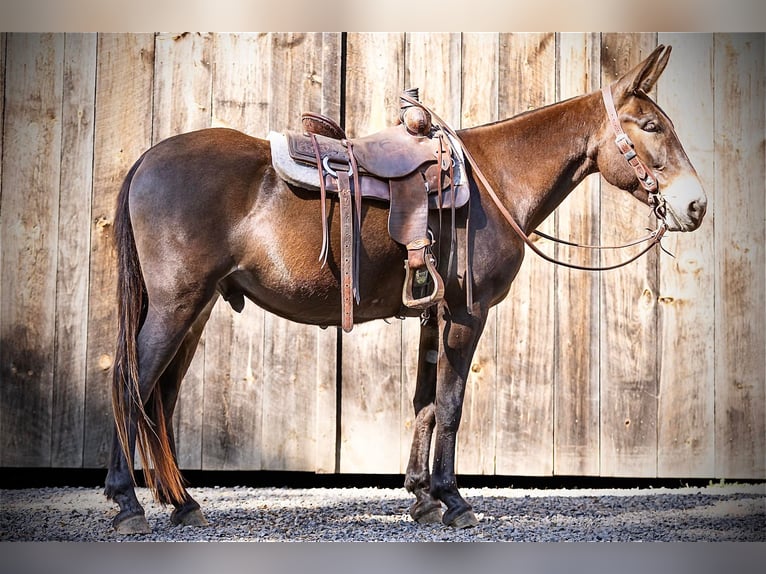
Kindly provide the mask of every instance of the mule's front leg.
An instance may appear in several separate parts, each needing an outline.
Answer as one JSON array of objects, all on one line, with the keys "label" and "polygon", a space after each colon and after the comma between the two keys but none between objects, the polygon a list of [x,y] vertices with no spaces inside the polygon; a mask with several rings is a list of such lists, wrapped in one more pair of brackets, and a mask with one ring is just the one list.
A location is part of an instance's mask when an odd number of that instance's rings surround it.
[{"label": "mule's front leg", "polygon": [[412,519],[421,524],[439,522],[442,518],[442,509],[441,502],[432,496],[430,474],[428,468],[431,440],[435,421],[434,404],[430,403],[418,411],[415,422],[415,428],[405,481],[405,488],[416,497],[416,501],[409,507],[409,512]]},{"label": "mule's front leg", "polygon": [[471,507],[459,493],[455,473],[455,458],[457,434],[461,418],[466,384],[472,358],[486,320],[486,311],[477,317],[464,314],[457,318],[452,317],[448,311],[444,310],[440,321],[442,350],[439,358],[435,408],[436,430],[434,454],[434,465],[431,481],[431,495],[446,504],[447,510],[444,514],[442,520],[445,525],[461,528],[476,526],[478,521]]},{"label": "mule's front leg", "polygon": [[434,403],[436,390],[436,372],[439,344],[438,318],[434,312],[421,327],[416,387],[413,404],[416,415],[413,438],[405,480],[405,488],[417,498],[408,511],[414,521],[421,523],[441,522],[442,510],[440,501],[431,497],[429,464],[430,448],[435,421]]}]

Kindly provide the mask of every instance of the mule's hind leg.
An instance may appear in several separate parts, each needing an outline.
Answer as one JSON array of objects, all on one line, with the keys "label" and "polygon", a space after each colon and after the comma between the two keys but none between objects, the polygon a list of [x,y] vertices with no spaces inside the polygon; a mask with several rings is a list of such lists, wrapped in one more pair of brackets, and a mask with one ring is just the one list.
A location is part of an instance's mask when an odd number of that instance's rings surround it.
[{"label": "mule's hind leg", "polygon": [[[159,297],[153,305],[150,295],[147,314],[137,339],[139,363],[138,367],[140,399],[146,405],[160,376],[173,361],[190,328],[210,300],[211,295],[187,291],[183,300],[174,305],[163,305]],[[109,471],[107,475],[105,493],[120,506],[120,511],[113,520],[113,526],[117,532],[130,534],[151,532],[144,516],[144,510],[136,499],[131,472],[132,462],[127,459],[119,442],[115,437]],[[128,451],[132,458],[135,449],[138,417],[142,416],[132,402],[127,405],[129,414],[127,423]]]},{"label": "mule's hind leg", "polygon": [[416,415],[413,438],[405,480],[405,489],[415,495],[416,500],[410,507],[409,512],[414,521],[421,523],[441,522],[442,513],[441,502],[431,496],[430,485],[429,461],[431,440],[435,422],[434,404],[436,389],[437,360],[439,351],[438,332],[438,319],[434,314],[421,326],[416,387],[413,404]]},{"label": "mule's hind leg", "polygon": [[[192,360],[202,333],[215,303],[213,298],[208,304],[188,332],[174,358],[161,376],[158,382],[159,389],[163,396],[163,403],[166,425],[173,457],[176,464],[178,463],[175,438],[173,427],[173,416],[179,393],[181,384]],[[199,506],[184,487],[184,497],[182,502],[166,500],[165,502],[172,502],[175,507],[171,515],[171,522],[176,525],[204,527],[209,525]]]},{"label": "mule's hind leg", "polygon": [[[136,496],[131,467],[125,456],[117,435],[116,427],[113,431],[113,440],[109,468],[106,479],[104,494],[119,505],[120,511],[112,521],[113,528],[120,534],[146,534],[151,533],[151,528],[145,517],[145,513]],[[135,423],[130,423],[128,431],[129,452],[135,452],[136,432]]]}]

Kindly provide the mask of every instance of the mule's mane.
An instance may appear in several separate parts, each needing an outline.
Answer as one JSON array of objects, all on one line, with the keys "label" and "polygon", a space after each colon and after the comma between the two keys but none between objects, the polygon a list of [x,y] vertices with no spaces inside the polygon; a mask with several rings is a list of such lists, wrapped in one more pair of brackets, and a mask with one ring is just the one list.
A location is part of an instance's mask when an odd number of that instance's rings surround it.
[{"label": "mule's mane", "polygon": [[575,101],[594,96],[594,93],[581,95],[576,96],[521,112],[509,117],[482,124],[460,129],[458,133],[463,133],[474,130],[485,128],[490,128],[499,126],[503,126],[521,121],[526,120],[533,116],[539,116],[543,117],[552,111],[560,112],[559,108],[573,104]]}]

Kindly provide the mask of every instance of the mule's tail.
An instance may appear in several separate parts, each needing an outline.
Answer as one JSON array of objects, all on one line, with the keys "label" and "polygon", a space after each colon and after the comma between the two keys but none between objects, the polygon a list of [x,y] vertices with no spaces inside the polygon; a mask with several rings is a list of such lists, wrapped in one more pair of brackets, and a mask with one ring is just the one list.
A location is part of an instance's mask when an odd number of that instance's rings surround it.
[{"label": "mule's tail", "polygon": [[117,260],[118,335],[113,372],[112,389],[112,405],[118,437],[132,475],[133,469],[133,453],[128,439],[131,417],[135,417],[137,428],[137,449],[143,466],[145,482],[159,502],[184,502],[185,490],[183,480],[174,458],[167,429],[161,392],[157,383],[146,400],[142,401],[140,388],[137,337],[145,317],[147,301],[145,285],[139,262],[129,211],[129,190],[136,171],[143,160],[143,156],[133,166],[125,178],[118,196],[114,225],[114,237]]}]

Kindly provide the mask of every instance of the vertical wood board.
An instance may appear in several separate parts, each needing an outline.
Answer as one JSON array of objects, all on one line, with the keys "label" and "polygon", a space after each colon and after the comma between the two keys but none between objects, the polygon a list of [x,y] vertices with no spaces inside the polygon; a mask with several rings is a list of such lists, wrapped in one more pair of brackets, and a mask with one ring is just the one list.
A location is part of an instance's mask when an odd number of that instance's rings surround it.
[{"label": "vertical wood board", "polygon": [[[466,385],[461,422],[457,437],[456,472],[460,474],[490,474],[494,472],[496,365],[496,354],[497,310],[491,309],[484,330],[473,357]],[[462,95],[460,105],[460,128],[477,126],[498,119],[499,51],[499,36],[495,33],[466,33],[462,35],[461,54]],[[458,231],[458,242],[461,236]]]},{"label": "vertical wood board", "polygon": [[739,478],[762,478],[766,476],[765,382],[766,372],[765,365],[764,316],[766,312],[764,262],[765,173],[764,168],[764,77],[764,34],[715,34],[715,50],[715,174],[716,308],[715,418],[716,440],[716,475]]},{"label": "vertical wood board", "polygon": [[[262,427],[264,319],[266,312],[248,302],[240,315],[236,313],[220,298],[212,313],[206,329],[204,384],[203,469],[218,470],[239,469],[256,470],[262,468],[260,432]],[[268,87],[271,65],[270,38],[268,34],[215,35],[213,48],[212,125],[237,129],[254,136],[265,137],[268,124]]]},{"label": "vertical wood board", "polygon": [[[462,61],[461,35],[454,33],[409,33],[406,40],[406,63],[405,88],[419,88],[420,100],[433,109],[441,117],[453,127],[460,126]],[[413,318],[402,321],[402,383],[401,406],[400,472],[406,472],[413,435],[415,416],[413,401],[416,388],[420,333],[420,320]]]},{"label": "vertical wood board", "polygon": [[[555,267],[555,343],[556,347],[553,376],[554,384],[554,473],[560,475],[598,475],[599,471],[599,311],[599,279],[595,273]],[[599,90],[600,38],[598,34],[560,34],[558,39],[557,60],[558,80],[557,101]],[[591,175],[560,205],[555,214],[557,236],[585,244],[599,244],[599,222],[600,188],[598,175]],[[595,267],[599,262],[597,253],[593,251],[558,247],[555,251],[557,258]]]},{"label": "vertical wood board", "polygon": [[[467,379],[460,427],[457,437],[456,472],[460,474],[492,474],[495,469],[496,408],[495,402],[497,379],[497,309],[492,308],[489,312],[483,333],[475,351]],[[500,39],[497,33],[465,33],[462,37],[462,58],[461,62],[462,88],[460,127],[465,128],[484,124],[498,119],[500,76]],[[476,232],[469,228],[469,234]]]},{"label": "vertical wood board", "polygon": [[[656,475],[658,366],[657,359],[657,253],[652,252],[630,265],[601,275],[600,313],[601,321],[600,365],[601,373],[601,474],[605,476],[628,476],[651,477]],[[600,240],[605,244],[620,244],[635,236],[635,232],[653,224],[650,209],[602,180]],[[613,82],[649,55],[656,45],[656,37],[651,34],[603,34],[601,47],[602,81],[606,84]]]},{"label": "vertical wood board", "polygon": [[88,309],[88,291],[89,271],[87,263],[90,252],[90,224],[89,220],[93,174],[95,94],[97,39],[95,34],[66,34],[64,39],[63,85],[60,188],[58,222],[58,247],[56,275],[56,317],[55,370],[53,386],[52,448],[51,461],[52,466],[82,466],[84,456],[83,445],[85,433],[85,412]]},{"label": "vertical wood board", "polygon": [[[260,434],[263,468],[308,471],[316,469],[316,454],[330,448],[334,454],[334,443],[326,445],[316,445],[317,418],[321,416],[335,420],[335,411],[317,413],[317,399],[318,385],[334,388],[334,373],[325,381],[317,381],[318,370],[315,363],[326,358],[316,354],[320,338],[337,336],[333,331],[323,331],[314,326],[300,325],[266,312],[264,326],[263,370],[264,374],[262,429]],[[340,79],[334,66],[328,65],[324,74],[324,59],[340,61],[339,36],[317,34],[273,34],[271,40],[272,64],[270,86],[269,128],[275,130],[288,129],[301,130],[300,116],[303,111],[321,111],[323,102],[339,99]]]},{"label": "vertical wood board", "polygon": [[95,100],[93,182],[90,217],[90,238],[88,328],[88,342],[86,384],[84,462],[85,467],[104,468],[112,446],[111,372],[117,335],[116,264],[113,246],[113,222],[116,199],[125,176],[132,165],[151,144],[154,44],[154,34],[99,34],[98,45]]},{"label": "vertical wood board", "polygon": [[[553,471],[553,360],[555,350],[554,334],[555,318],[553,314],[554,267],[532,253],[528,253],[506,299],[497,306],[497,473],[550,475]],[[555,102],[555,35],[551,33],[539,34],[502,34],[500,90],[499,118],[509,117]],[[539,227],[543,232],[552,233],[554,218],[550,217]]]},{"label": "vertical wood board", "polygon": [[[212,119],[211,103],[212,93],[212,38],[211,34],[187,33],[160,33],[155,38],[155,76],[153,106],[152,139],[155,145],[166,138],[182,133],[209,127]],[[174,414],[173,425],[176,442],[178,463],[181,469],[198,469],[202,468],[203,399],[204,377],[205,337],[204,332],[182,384]]]},{"label": "vertical wood board", "polygon": [[[351,334],[342,334],[341,377],[341,421],[340,472],[379,472],[398,473],[400,468],[402,369],[401,363],[402,325],[398,320],[389,324],[377,321],[355,326]],[[398,33],[375,34],[355,33],[347,36],[346,104],[345,125],[349,137],[366,135],[395,124],[399,109],[399,95],[404,88],[405,70],[405,35]]]},{"label": "vertical wood board", "polygon": [[660,322],[660,370],[658,414],[658,476],[713,476],[715,461],[714,407],[715,403],[714,374],[715,309],[713,219],[715,214],[714,163],[714,123],[712,63],[713,40],[710,34],[660,34],[659,42],[673,47],[671,61],[658,84],[657,101],[677,126],[678,136],[707,191],[710,200],[706,219],[700,229],[693,233],[670,235],[663,244],[677,257],[661,256],[660,261],[660,290],[658,294]]},{"label": "vertical wood board", "polygon": [[51,423],[53,403],[56,273],[61,137],[61,109],[64,41],[60,34],[9,34],[7,42],[7,66],[5,90],[5,118],[3,138],[3,202],[0,214],[0,242],[3,246],[0,272],[4,284],[0,304],[0,397],[4,415],[0,421],[0,463],[9,466],[48,466],[51,462]]},{"label": "vertical wood board", "polygon": [[[5,100],[6,55],[6,42],[8,33],[0,32],[0,217],[2,213],[3,189],[3,164],[2,159],[4,134]],[[3,239],[4,235],[0,227],[0,267],[2,264],[2,260],[4,251],[3,246]],[[0,301],[3,301],[3,282],[0,280]],[[0,408],[0,426],[2,426],[2,420],[4,416],[4,409]],[[2,324],[0,321],[0,330],[2,330]],[[2,456],[0,454],[0,461]]]}]

